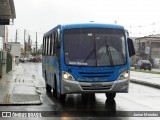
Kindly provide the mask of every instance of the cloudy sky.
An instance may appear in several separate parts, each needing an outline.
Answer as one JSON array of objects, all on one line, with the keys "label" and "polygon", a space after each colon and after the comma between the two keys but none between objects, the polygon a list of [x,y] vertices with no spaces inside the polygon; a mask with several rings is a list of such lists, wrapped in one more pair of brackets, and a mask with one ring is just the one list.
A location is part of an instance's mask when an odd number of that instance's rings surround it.
[{"label": "cloudy sky", "polygon": [[84,23],[92,21],[100,23],[116,23],[122,25],[129,30],[131,36],[142,36],[151,34],[156,33],[160,33],[160,7],[159,0],[145,0],[147,1],[141,0],[14,0],[15,7],[16,11],[16,18],[14,21],[14,25],[9,26],[9,41],[14,41],[15,39],[16,30],[18,29],[18,42],[22,42],[24,38],[24,29],[28,30],[26,36],[31,35],[32,42],[35,42],[35,37],[36,31],[38,34],[38,43],[41,44],[42,42],[42,38],[43,34],[53,27],[59,24],[78,23]]}]

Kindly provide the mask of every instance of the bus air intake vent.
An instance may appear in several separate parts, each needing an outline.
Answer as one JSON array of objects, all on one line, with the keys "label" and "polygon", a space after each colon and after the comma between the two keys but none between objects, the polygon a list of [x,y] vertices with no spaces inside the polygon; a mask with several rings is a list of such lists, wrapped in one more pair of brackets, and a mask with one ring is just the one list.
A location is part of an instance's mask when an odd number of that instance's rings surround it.
[{"label": "bus air intake vent", "polygon": [[94,77],[92,78],[99,77],[109,77],[115,72],[80,72],[78,73],[82,75],[82,77],[86,77],[90,78]]},{"label": "bus air intake vent", "polygon": [[97,85],[83,86],[81,84],[82,89],[85,90],[108,90],[113,86],[111,85],[104,85],[106,86]]}]

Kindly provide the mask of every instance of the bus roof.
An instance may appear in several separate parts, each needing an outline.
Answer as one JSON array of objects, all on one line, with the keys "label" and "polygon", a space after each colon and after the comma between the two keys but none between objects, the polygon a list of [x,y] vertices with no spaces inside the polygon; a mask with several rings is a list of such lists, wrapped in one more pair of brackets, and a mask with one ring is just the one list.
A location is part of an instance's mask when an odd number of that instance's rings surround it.
[{"label": "bus roof", "polygon": [[104,24],[100,23],[102,24],[98,23],[85,23],[81,24],[73,24],[63,25],[62,28],[65,29],[78,28],[109,28],[120,29],[124,29],[124,27],[119,25],[113,24]]},{"label": "bus roof", "polygon": [[82,28],[107,28],[120,29],[124,29],[124,27],[120,25],[114,24],[109,24],[95,23],[82,23],[80,24],[74,24],[60,25],[57,26],[52,29],[45,34],[44,35],[44,36],[51,33],[51,32],[56,30],[58,28],[62,30],[67,29]]}]

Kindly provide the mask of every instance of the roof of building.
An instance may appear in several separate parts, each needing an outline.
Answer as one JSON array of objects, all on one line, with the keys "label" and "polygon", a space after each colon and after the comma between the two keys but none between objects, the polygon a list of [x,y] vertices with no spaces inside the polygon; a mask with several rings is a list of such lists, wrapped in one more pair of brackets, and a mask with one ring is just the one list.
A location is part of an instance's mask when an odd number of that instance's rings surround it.
[{"label": "roof of building", "polygon": [[151,35],[137,38],[134,40],[140,40],[153,41],[159,41],[160,43],[160,34],[155,34],[157,35]]},{"label": "roof of building", "polygon": [[9,25],[12,21],[12,24],[15,18],[16,18],[16,14],[15,10],[14,1],[12,0],[0,0],[0,25]]},{"label": "roof of building", "polygon": [[20,42],[9,42],[7,43],[11,45],[16,44],[20,44]]}]

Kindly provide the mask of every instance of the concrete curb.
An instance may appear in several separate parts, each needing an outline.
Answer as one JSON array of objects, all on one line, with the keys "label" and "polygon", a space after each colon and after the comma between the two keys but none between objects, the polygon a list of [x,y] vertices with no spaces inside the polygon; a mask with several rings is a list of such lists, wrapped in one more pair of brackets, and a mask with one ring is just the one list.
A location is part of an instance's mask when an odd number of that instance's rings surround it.
[{"label": "concrete curb", "polygon": [[157,84],[144,81],[140,80],[132,79],[130,79],[130,82],[133,83],[144,85],[156,88],[160,89],[160,84]]}]

